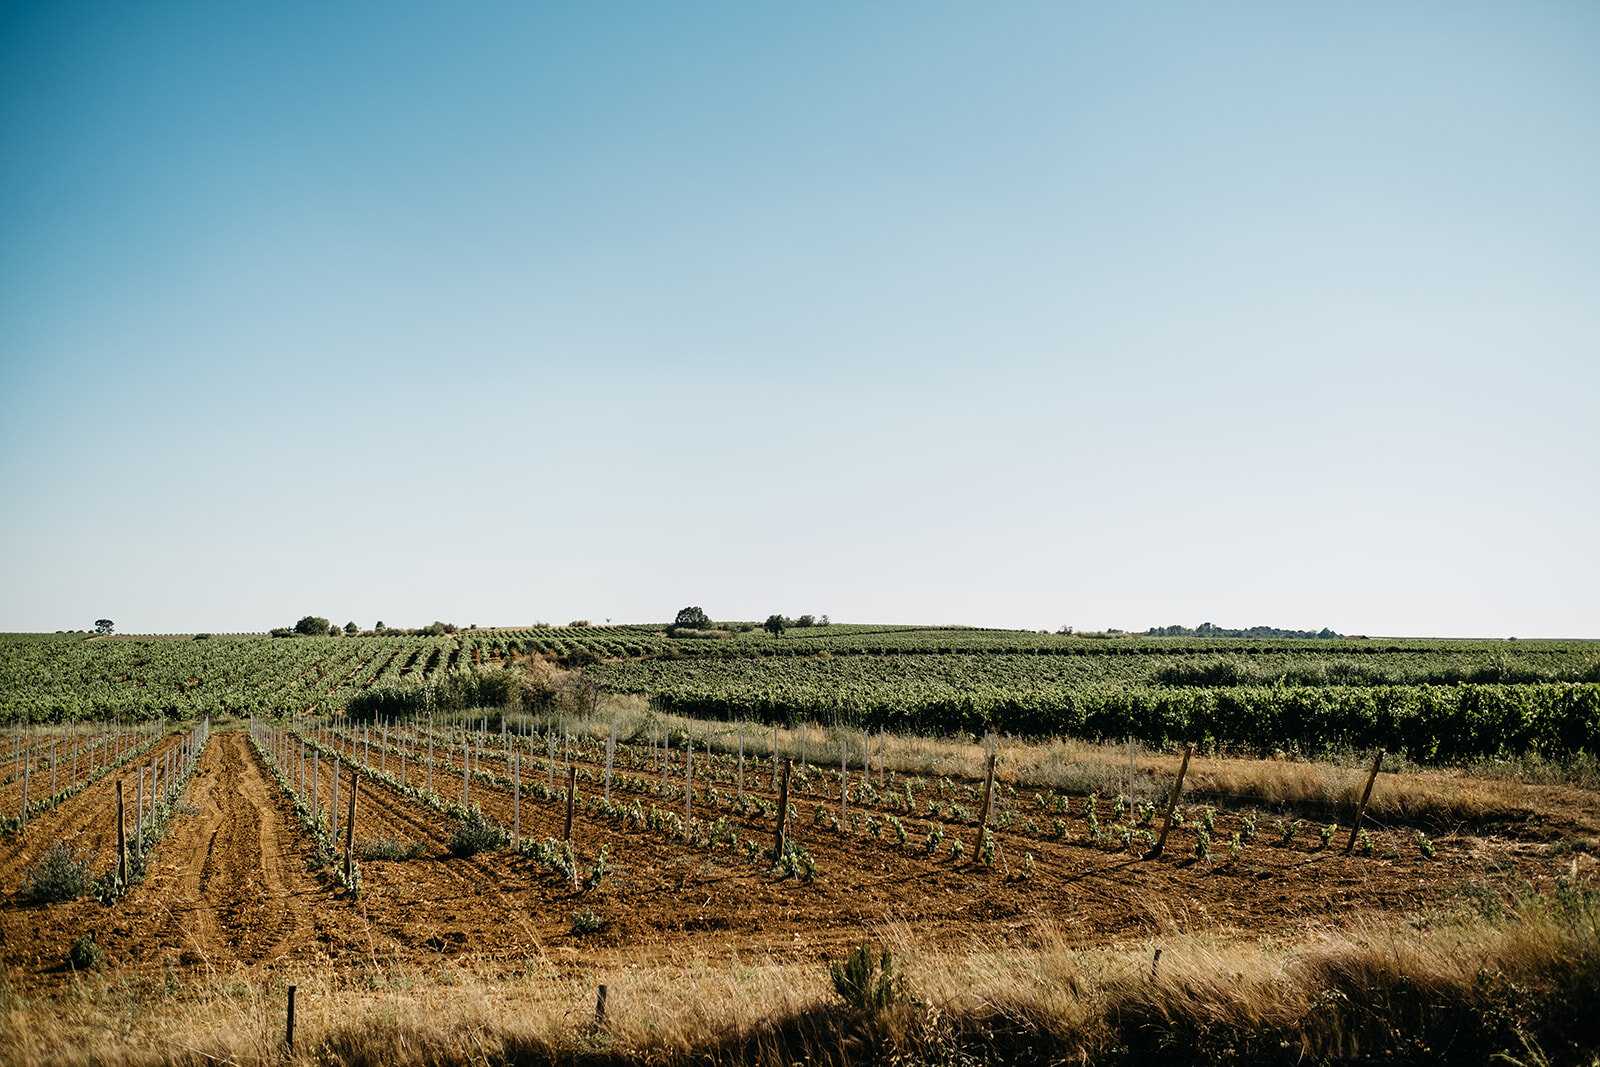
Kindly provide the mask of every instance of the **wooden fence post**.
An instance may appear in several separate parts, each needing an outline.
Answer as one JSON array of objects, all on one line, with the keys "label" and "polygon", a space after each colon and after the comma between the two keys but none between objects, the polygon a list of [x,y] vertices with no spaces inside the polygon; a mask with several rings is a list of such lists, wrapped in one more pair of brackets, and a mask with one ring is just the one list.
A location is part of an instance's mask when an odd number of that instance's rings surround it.
[{"label": "wooden fence post", "polygon": [[340,767],[336,756],[332,765],[333,786],[330,813],[330,836],[331,842],[336,849],[339,832],[339,793]]},{"label": "wooden fence post", "polygon": [[686,845],[690,840],[690,823],[692,816],[692,782],[693,754],[692,739],[686,742],[685,755],[685,794],[684,841]]},{"label": "wooden fence post", "polygon": [[606,1013],[608,992],[606,984],[599,984],[598,989],[595,1018],[595,1026],[604,1026],[606,1022]]},{"label": "wooden fence post", "polygon": [[977,863],[981,855],[991,803],[994,773],[997,758],[993,755],[989,755],[986,761],[986,771],[983,792],[983,797],[979,815],[977,836],[972,851],[972,862]]},{"label": "wooden fence post", "polygon": [[143,851],[142,843],[144,820],[144,769],[141,765],[139,769],[139,779],[136,797],[135,844],[135,856],[143,856]]},{"label": "wooden fence post", "polygon": [[841,807],[840,826],[841,832],[848,832],[849,827],[847,813],[848,777],[848,742],[841,739]]},{"label": "wooden fence post", "polygon": [[1361,797],[1347,845],[1344,850],[1344,854],[1349,855],[1356,844],[1357,838],[1377,775],[1379,771],[1384,754],[1384,750],[1380,748],[1376,754]]},{"label": "wooden fence post", "polygon": [[786,760],[780,789],[774,850],[774,863],[781,862],[784,853],[786,825],[789,796],[790,778],[793,768],[792,760]]},{"label": "wooden fence post", "polygon": [[1162,830],[1158,842],[1151,851],[1150,856],[1158,856],[1163,852],[1166,839],[1170,830],[1173,814],[1180,796],[1186,772],[1194,747],[1190,745],[1185,748],[1183,759],[1166,811]]},{"label": "wooden fence post", "polygon": [[357,802],[358,783],[357,770],[352,766],[350,776],[351,782],[347,813],[345,851],[345,874],[347,887],[351,884],[353,876],[353,833]]},{"label": "wooden fence post", "polygon": [[738,800],[742,806],[744,799],[744,724],[741,720],[738,730],[737,786]]},{"label": "wooden fence post", "polygon": [[119,778],[117,784],[118,872],[117,874],[119,885],[126,886],[127,882],[127,865],[126,832],[123,793],[123,781]]},{"label": "wooden fence post", "polygon": [[571,843],[573,831],[575,801],[576,765],[568,767],[568,780],[566,810],[564,832],[564,839],[567,844]]},{"label": "wooden fence post", "polygon": [[286,1045],[292,1050],[294,1041],[295,1015],[295,1006],[297,986],[291,984],[288,989],[286,1037]]},{"label": "wooden fence post", "polygon": [[514,804],[513,849],[520,849],[520,754],[513,751],[508,753],[511,764],[514,792]]}]

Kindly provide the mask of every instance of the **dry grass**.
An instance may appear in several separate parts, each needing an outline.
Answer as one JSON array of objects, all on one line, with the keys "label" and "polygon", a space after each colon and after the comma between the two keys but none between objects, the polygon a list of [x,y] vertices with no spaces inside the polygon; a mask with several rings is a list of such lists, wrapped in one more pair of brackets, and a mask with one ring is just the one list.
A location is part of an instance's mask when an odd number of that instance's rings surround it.
[{"label": "dry grass", "polygon": [[[1429,923],[1373,923],[1348,931],[1312,933],[1286,943],[1178,933],[1119,949],[1078,950],[1061,932],[1047,931],[1026,945],[974,943],[959,951],[925,943],[907,926],[887,926],[881,935],[907,977],[911,1000],[870,1016],[844,1008],[833,994],[825,966],[762,957],[628,962],[564,971],[537,960],[515,973],[478,968],[429,972],[377,966],[343,978],[331,970],[299,976],[299,1023],[294,1053],[282,1049],[284,979],[264,984],[241,977],[193,982],[94,974],[78,978],[53,999],[0,998],[0,1064],[332,1064],[644,1063],[943,1062],[1079,1062],[1276,1063],[1327,1062],[1365,1056],[1425,1063],[1487,1063],[1497,1051],[1551,1063],[1593,1064],[1600,1041],[1600,898],[1568,888],[1555,899],[1527,900],[1495,920],[1465,915]],[[608,1026],[592,1021],[596,984],[611,988]]]},{"label": "dry grass", "polygon": [[[1254,759],[1198,755],[1192,760],[1184,794],[1348,821],[1353,816],[1370,764],[1370,754],[1324,759]],[[1165,801],[1179,766],[1180,754],[1133,747],[1133,775],[1129,776],[1129,746],[1058,739],[1031,743],[1007,738],[998,741],[999,778],[1020,788],[1046,788],[1074,794],[1129,794],[1138,800]],[[1536,806],[1535,790],[1558,786],[1534,786],[1518,780],[1406,765],[1390,757],[1375,786],[1368,811],[1374,818],[1441,826],[1456,826],[1519,817]],[[977,779],[983,775],[984,749],[978,741],[966,737],[932,738],[907,735],[866,736],[858,730],[811,725],[803,733],[799,727],[777,729],[778,755],[798,759],[803,750],[811,763],[836,770],[841,739],[849,745],[851,766],[859,771],[864,740],[875,768],[886,766],[901,776]],[[736,749],[739,724],[684,718],[651,711],[643,698],[608,698],[595,719],[569,722],[567,727],[601,739],[609,732],[612,713],[618,716],[620,737],[646,739],[666,730],[728,753]],[[774,734],[772,725],[749,723],[744,726],[745,753],[750,760],[771,760]]]}]

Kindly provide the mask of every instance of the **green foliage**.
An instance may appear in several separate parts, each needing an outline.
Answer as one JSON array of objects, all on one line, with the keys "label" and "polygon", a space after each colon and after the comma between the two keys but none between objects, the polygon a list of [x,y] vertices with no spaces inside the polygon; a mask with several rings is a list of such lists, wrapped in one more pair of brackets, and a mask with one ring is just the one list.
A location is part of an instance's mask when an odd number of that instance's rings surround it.
[{"label": "green foliage", "polygon": [[858,1011],[870,1013],[882,1012],[906,1000],[904,977],[898,972],[891,954],[886,947],[878,957],[874,955],[867,944],[863,943],[842,962],[829,962],[829,972],[836,991],[846,1004]]},{"label": "green foliage", "polygon": [[449,850],[451,854],[460,857],[468,857],[482,852],[504,848],[509,844],[510,834],[505,828],[487,819],[475,804],[471,810],[453,819],[451,824]]},{"label": "green foliage", "polygon": [[712,622],[703,609],[697,606],[689,606],[678,611],[672,627],[700,630],[711,629]]},{"label": "green foliage", "polygon": [[1436,854],[1436,848],[1432,840],[1422,831],[1418,830],[1415,834],[1415,841],[1423,858],[1428,859],[1433,859]]},{"label": "green foliage", "polygon": [[[600,887],[610,870],[608,862],[609,846],[602,845],[591,872],[583,881],[583,889],[592,890]],[[729,842],[731,846],[737,842]]]},{"label": "green foliage", "polygon": [[607,921],[588,907],[572,914],[571,933],[575,936],[583,936],[603,932],[607,925]]},{"label": "green foliage", "polygon": [[293,629],[295,633],[305,636],[324,636],[328,634],[331,626],[329,619],[308,615],[298,620],[294,625]]},{"label": "green foliage", "polygon": [[19,897],[26,903],[55,903],[78,899],[87,891],[92,880],[89,870],[91,859],[60,840],[52,843],[42,860],[24,873]]},{"label": "green foliage", "polygon": [[106,954],[95,938],[92,931],[80,936],[73,944],[67,954],[66,961],[73,970],[78,971],[103,967],[107,961]]}]

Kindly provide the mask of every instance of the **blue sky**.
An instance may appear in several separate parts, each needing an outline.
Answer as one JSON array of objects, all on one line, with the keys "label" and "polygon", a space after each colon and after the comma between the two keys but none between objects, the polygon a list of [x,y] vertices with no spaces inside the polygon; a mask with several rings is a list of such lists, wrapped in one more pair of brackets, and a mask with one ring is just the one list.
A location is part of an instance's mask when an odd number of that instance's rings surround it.
[{"label": "blue sky", "polygon": [[4,4],[0,21],[0,630],[80,628],[109,615],[123,631],[262,630],[311,612],[367,625],[662,620],[690,602],[723,619],[824,611],[837,620],[1127,629],[1207,621],[1388,634],[1600,637],[1600,195],[1600,8],[1582,3],[1283,4],[792,4]]}]

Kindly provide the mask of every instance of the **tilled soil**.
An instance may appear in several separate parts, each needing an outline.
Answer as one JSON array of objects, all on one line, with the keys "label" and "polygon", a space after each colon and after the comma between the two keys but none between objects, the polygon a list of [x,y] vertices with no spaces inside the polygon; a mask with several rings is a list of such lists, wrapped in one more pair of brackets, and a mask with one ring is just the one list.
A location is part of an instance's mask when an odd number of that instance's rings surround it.
[{"label": "tilled soil", "polygon": [[[585,875],[603,844],[611,871],[598,887],[584,891],[528,856],[503,850],[453,858],[446,816],[373,778],[360,779],[354,838],[358,845],[386,838],[417,850],[411,858],[362,862],[362,893],[353,899],[317,868],[311,836],[242,730],[217,730],[188,788],[193,814],[181,814],[159,847],[146,880],[109,908],[89,900],[25,906],[16,899],[21,876],[56,836],[76,836],[105,857],[107,826],[114,850],[115,785],[110,777],[0,844],[0,956],[14,988],[48,988],[70,974],[62,962],[73,940],[90,930],[114,963],[131,972],[282,973],[330,965],[352,971],[397,962],[426,968],[463,962],[544,960],[564,967],[767,953],[807,960],[839,954],[893,922],[948,945],[1026,942],[1047,926],[1086,946],[1131,942],[1196,929],[1275,935],[1349,924],[1376,913],[1411,913],[1450,905],[1470,894],[1509,893],[1595,866],[1584,851],[1551,857],[1546,846],[1520,837],[1445,835],[1433,860],[1420,859],[1406,827],[1377,829],[1378,854],[1343,856],[1339,847],[1319,849],[1314,826],[1289,845],[1272,840],[1269,815],[1237,862],[1226,860],[1226,839],[1245,813],[1220,809],[1211,863],[1194,858],[1193,827],[1174,831],[1164,855],[1151,859],[1102,845],[1000,834],[1000,858],[993,870],[970,863],[976,828],[952,824],[936,855],[922,851],[929,821],[907,817],[908,845],[812,826],[817,797],[802,797],[794,836],[817,861],[815,882],[779,876],[743,855],[743,839],[771,843],[771,821],[721,812],[741,835],[739,849],[694,847],[619,820],[576,814],[573,839]],[[534,841],[562,835],[566,806],[523,793],[520,805],[521,833]],[[493,821],[513,825],[511,790],[473,780],[470,797]],[[319,766],[319,806],[332,803],[331,758]],[[604,926],[597,933],[573,933],[576,912],[592,913]],[[340,782],[340,821],[344,820],[351,777],[347,768]],[[948,845],[959,836],[967,846],[967,860],[952,860]]]}]

